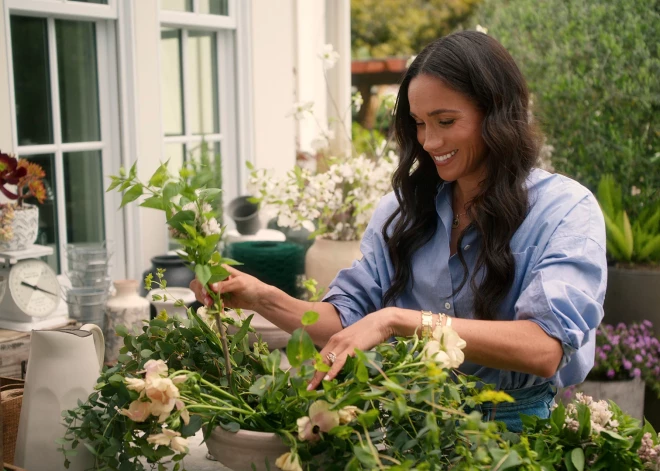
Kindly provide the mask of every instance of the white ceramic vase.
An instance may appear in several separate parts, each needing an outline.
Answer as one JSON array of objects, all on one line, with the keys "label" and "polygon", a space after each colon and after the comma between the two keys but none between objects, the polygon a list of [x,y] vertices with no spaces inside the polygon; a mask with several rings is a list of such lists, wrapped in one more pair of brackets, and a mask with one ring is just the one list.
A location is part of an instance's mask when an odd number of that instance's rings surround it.
[{"label": "white ceramic vase", "polygon": [[313,245],[308,249],[305,259],[305,273],[306,277],[315,279],[318,283],[319,290],[327,291],[328,286],[334,279],[340,270],[351,267],[353,261],[361,259],[362,255],[360,251],[360,241],[337,241],[317,237]]},{"label": "white ceramic vase", "polygon": [[206,441],[209,452],[212,456],[229,469],[235,471],[262,471],[279,469],[275,466],[275,461],[283,454],[290,451],[289,447],[284,444],[278,434],[241,430],[236,433],[228,432],[220,427],[216,427]]},{"label": "white ceramic vase", "polygon": [[139,284],[138,280],[118,280],[113,282],[116,289],[116,294],[107,300],[105,308],[105,362],[110,363],[116,362],[119,354],[119,349],[124,346],[123,338],[116,334],[115,329],[116,325],[123,325],[132,331],[134,326],[139,329],[144,325],[144,321],[149,321],[150,317],[150,305],[149,301],[138,294]]},{"label": "white ceramic vase", "polygon": [[39,210],[36,205],[24,204],[21,208],[14,208],[14,218],[11,224],[13,235],[12,239],[8,241],[0,242],[0,250],[13,251],[24,250],[35,243],[38,232],[39,214]]},{"label": "white ceramic vase", "polygon": [[[66,430],[61,417],[62,411],[77,407],[78,400],[85,402],[92,392],[100,373],[104,357],[104,347],[103,334],[100,328],[93,324],[85,324],[78,330],[32,330],[28,365],[16,444],[14,465],[32,471],[64,471],[64,457],[56,441],[64,436]],[[93,455],[82,445],[76,449],[79,454],[71,457],[69,471],[82,471],[93,467]]]}]

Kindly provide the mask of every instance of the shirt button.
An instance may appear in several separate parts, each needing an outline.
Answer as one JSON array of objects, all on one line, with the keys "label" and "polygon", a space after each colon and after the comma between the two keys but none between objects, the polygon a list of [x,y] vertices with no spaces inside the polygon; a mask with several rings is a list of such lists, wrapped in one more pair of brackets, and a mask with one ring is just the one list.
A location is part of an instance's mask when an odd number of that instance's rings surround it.
[{"label": "shirt button", "polygon": [[464,246],[464,250],[468,250],[470,249],[470,245],[468,244]]},{"label": "shirt button", "polygon": [[445,306],[445,308],[449,310],[450,308],[451,310],[451,304],[448,302],[446,302],[444,306]]}]

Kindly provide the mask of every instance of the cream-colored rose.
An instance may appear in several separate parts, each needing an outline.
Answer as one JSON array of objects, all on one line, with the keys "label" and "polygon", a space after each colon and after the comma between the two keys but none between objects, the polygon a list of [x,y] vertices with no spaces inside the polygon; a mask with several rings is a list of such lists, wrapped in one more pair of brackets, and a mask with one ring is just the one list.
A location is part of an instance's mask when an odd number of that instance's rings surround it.
[{"label": "cream-colored rose", "polygon": [[118,412],[121,414],[128,417],[135,422],[143,422],[150,416],[151,412],[151,404],[152,403],[138,400],[135,400],[130,404],[128,409],[122,409]]},{"label": "cream-colored rose", "polygon": [[339,419],[339,424],[343,425],[347,424],[355,420],[360,410],[357,406],[346,406],[338,411]]},{"label": "cream-colored rose", "polygon": [[440,342],[436,340],[430,340],[425,346],[421,354],[422,358],[426,361],[433,361],[438,364],[441,368],[451,368],[451,360],[445,351],[442,350]]},{"label": "cream-colored rose", "polygon": [[127,389],[132,390],[139,392],[141,392],[145,387],[145,382],[143,379],[135,378],[125,378],[125,381],[127,385]]},{"label": "cream-colored rose", "polygon": [[179,375],[172,378],[172,382],[175,384],[180,384],[185,382],[188,378],[188,376],[184,375]]},{"label": "cream-colored rose", "polygon": [[148,360],[144,366],[144,370],[147,376],[153,375],[162,376],[167,374],[168,370],[167,364],[162,360]]},{"label": "cream-colored rose", "polygon": [[307,441],[314,441],[320,439],[320,433],[324,433],[339,425],[339,413],[336,411],[330,411],[330,403],[320,400],[313,403],[309,409],[309,416],[301,418],[297,420],[298,430],[298,436],[300,440]]},{"label": "cream-colored rose", "polygon": [[146,396],[153,401],[156,401],[166,403],[171,399],[175,399],[179,397],[179,391],[178,389],[171,379],[157,376],[151,376],[147,378],[145,388]]},{"label": "cream-colored rose", "polygon": [[289,452],[282,454],[276,461],[275,465],[279,468],[284,471],[303,471],[297,454]]},{"label": "cream-colored rose", "polygon": [[176,452],[183,453],[188,453],[189,447],[187,438],[179,437],[181,436],[177,436],[172,438],[170,445],[170,448]]}]

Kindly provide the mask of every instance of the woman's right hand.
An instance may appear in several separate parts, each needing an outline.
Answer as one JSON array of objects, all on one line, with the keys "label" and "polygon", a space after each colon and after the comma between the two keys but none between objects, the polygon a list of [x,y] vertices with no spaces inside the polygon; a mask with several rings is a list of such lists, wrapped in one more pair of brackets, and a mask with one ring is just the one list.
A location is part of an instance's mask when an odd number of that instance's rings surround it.
[{"label": "woman's right hand", "polygon": [[[230,275],[226,280],[214,283],[209,287],[216,293],[221,294],[225,307],[253,310],[258,310],[257,305],[262,293],[268,288],[268,285],[262,282],[255,277],[244,273],[228,265],[222,266],[229,271]],[[197,300],[206,306],[213,306],[213,300],[207,290],[196,278],[190,284],[190,288],[194,291]]]}]

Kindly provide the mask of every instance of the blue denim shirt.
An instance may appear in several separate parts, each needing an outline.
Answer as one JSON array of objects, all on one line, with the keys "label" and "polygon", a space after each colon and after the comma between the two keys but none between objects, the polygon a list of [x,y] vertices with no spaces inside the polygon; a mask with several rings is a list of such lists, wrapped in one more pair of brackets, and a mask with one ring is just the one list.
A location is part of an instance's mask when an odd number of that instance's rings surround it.
[{"label": "blue denim shirt", "polygon": [[[605,226],[599,205],[589,190],[569,178],[534,169],[528,178],[530,208],[527,216],[509,243],[515,259],[515,278],[510,291],[500,306],[498,320],[529,320],[535,322],[549,335],[559,340],[563,348],[563,357],[557,372],[549,381],[560,387],[582,382],[593,365],[595,348],[595,330],[602,319],[607,276]],[[413,279],[395,303],[396,307],[445,313],[458,318],[473,319],[474,294],[469,282],[456,294],[451,295],[463,279],[463,270],[457,255],[450,256],[450,242],[453,214],[451,202],[452,183],[442,183],[436,195],[437,227],[433,238],[412,256]],[[390,284],[395,272],[380,230],[399,203],[391,192],[381,200],[361,241],[362,259],[353,263],[352,267],[339,272],[324,299],[334,305],[339,313],[343,327],[355,323],[366,315],[382,308],[382,299]],[[503,390],[520,389],[547,382],[544,378],[525,373],[488,368],[466,361],[459,369],[466,373],[475,375]],[[469,230],[462,241],[463,252],[471,278],[480,247],[480,240],[475,230]]]}]

